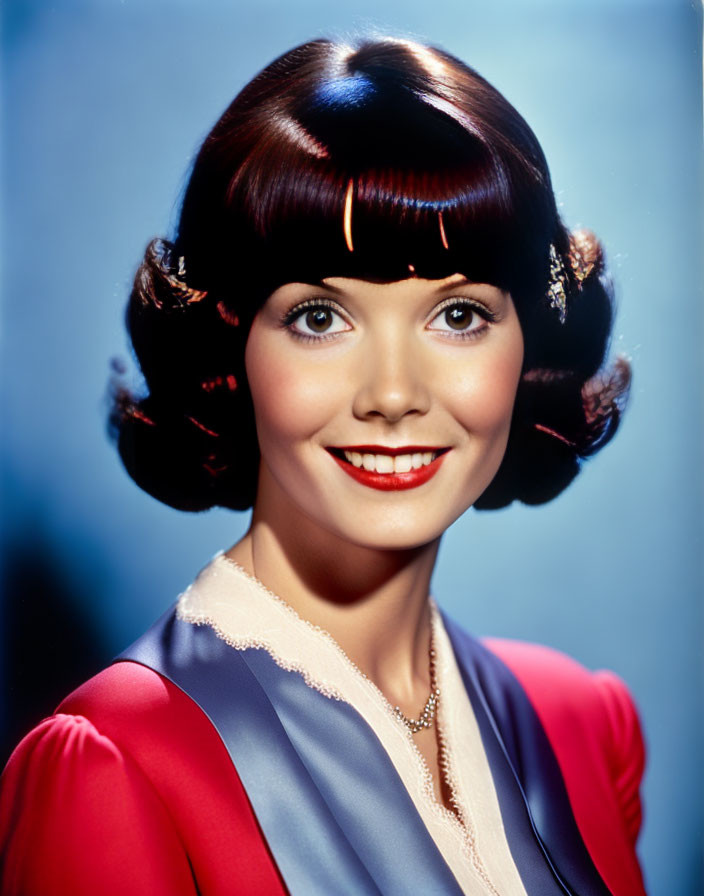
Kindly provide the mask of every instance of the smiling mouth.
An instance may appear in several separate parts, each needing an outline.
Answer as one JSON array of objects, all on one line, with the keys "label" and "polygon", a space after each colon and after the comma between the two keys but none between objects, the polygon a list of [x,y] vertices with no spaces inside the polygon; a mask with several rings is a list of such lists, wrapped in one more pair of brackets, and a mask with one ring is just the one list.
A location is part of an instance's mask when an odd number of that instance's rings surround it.
[{"label": "smiling mouth", "polygon": [[380,446],[351,446],[340,448],[326,448],[334,457],[349,464],[358,469],[382,475],[410,473],[428,466],[440,456],[450,450],[449,448],[437,448],[425,446],[406,446],[397,449],[387,448]]},{"label": "smiling mouth", "polygon": [[341,448],[327,448],[328,452],[345,473],[361,484],[384,491],[413,488],[426,482],[436,474],[445,456],[451,448],[433,448],[427,445],[406,445],[402,448],[387,448],[381,445],[347,445]]}]

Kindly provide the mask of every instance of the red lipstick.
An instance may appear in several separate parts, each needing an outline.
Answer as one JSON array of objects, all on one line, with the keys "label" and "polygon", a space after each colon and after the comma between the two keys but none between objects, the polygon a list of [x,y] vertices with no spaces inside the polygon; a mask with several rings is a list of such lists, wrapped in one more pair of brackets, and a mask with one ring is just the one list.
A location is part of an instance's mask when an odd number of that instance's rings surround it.
[{"label": "red lipstick", "polygon": [[[344,446],[344,448],[327,448],[328,451],[344,472],[363,485],[381,490],[397,490],[413,488],[423,484],[433,477],[439,469],[443,459],[449,448],[435,448],[428,446],[405,446],[398,448],[392,448],[381,446],[363,445],[365,446]],[[393,457],[405,454],[440,452],[431,463],[403,473],[380,473],[355,466],[344,457],[344,450],[364,454],[385,454]]]}]

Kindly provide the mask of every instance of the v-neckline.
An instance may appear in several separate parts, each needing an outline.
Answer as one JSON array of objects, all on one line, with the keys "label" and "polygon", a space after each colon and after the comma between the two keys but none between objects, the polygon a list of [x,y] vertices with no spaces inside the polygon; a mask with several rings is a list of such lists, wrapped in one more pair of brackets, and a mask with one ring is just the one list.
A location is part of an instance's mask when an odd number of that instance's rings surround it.
[{"label": "v-neckline", "polygon": [[179,618],[192,623],[209,625],[221,639],[237,650],[264,649],[281,668],[300,674],[308,686],[330,698],[348,703],[363,718],[381,742],[432,837],[460,882],[472,891],[493,894],[525,894],[506,839],[493,780],[474,715],[462,681],[451,643],[435,601],[429,597],[436,653],[438,682],[442,696],[436,722],[446,748],[448,780],[458,808],[457,814],[438,801],[430,768],[407,727],[396,717],[393,707],[375,684],[353,662],[330,633],[302,618],[291,605],[221,551],[201,572],[195,582],[181,595],[176,609]]}]

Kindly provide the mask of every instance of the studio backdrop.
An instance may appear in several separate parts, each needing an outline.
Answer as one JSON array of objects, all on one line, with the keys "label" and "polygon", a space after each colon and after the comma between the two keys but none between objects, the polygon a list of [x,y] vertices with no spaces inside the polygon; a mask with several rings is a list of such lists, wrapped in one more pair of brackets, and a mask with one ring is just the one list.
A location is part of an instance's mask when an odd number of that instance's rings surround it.
[{"label": "studio backdrop", "polygon": [[7,0],[3,5],[2,438],[3,754],[72,688],[104,665],[155,620],[217,550],[235,542],[248,526],[249,514],[219,510],[190,515],[166,507],[139,490],[126,474],[107,435],[108,381],[121,368],[133,387],[141,382],[126,341],[123,316],[132,276],[150,238],[171,235],[195,149],[233,96],[259,69],[286,50],[313,37],[369,31],[413,38],[442,47],[473,66],[507,96],[533,127],[546,152],[563,218],[569,226],[593,228],[605,245],[619,301],[612,352],[630,357],[634,372],[631,401],[616,439],[549,506],[466,513],[444,537],[433,591],[442,608],[472,632],[544,642],[572,655],[590,668],[610,667],[628,682],[640,707],[648,748],[641,857],[650,893],[660,896],[701,893],[702,792],[701,667],[702,523],[701,48],[701,7],[687,0],[501,0],[490,4],[473,0],[342,0],[250,0]]}]

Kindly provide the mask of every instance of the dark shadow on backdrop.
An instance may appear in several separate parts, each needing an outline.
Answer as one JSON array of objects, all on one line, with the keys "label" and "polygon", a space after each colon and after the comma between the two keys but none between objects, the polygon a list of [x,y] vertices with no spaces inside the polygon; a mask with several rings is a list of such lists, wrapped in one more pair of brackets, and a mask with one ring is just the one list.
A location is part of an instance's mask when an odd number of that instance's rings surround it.
[{"label": "dark shadow on backdrop", "polygon": [[[44,717],[53,713],[58,703],[82,682],[96,673],[111,660],[110,652],[97,625],[90,620],[83,609],[91,601],[101,601],[100,584],[94,575],[84,582],[59,559],[59,545],[42,531],[41,525],[30,526],[25,522],[21,529],[4,538],[1,547],[3,557],[2,608],[3,627],[1,655],[3,659],[2,680],[6,697],[4,726],[0,740],[0,768],[4,765],[13,749],[25,734]],[[81,556],[81,546],[72,545],[74,556]]]}]

